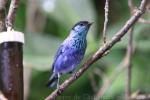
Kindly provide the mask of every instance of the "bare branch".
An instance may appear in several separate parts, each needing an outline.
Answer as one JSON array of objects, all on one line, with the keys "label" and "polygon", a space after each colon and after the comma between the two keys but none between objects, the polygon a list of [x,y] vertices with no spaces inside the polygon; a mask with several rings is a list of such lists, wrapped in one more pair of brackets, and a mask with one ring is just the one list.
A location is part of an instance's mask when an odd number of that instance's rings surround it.
[{"label": "bare branch", "polygon": [[6,20],[6,25],[7,29],[8,27],[12,28],[15,21],[16,13],[19,3],[19,0],[11,0],[11,2],[8,14]]},{"label": "bare branch", "polygon": [[[127,57],[127,52],[126,54],[122,61],[121,62],[112,73],[109,78],[108,76],[107,79],[104,79],[104,82],[100,89],[97,93],[95,97],[102,97],[106,91],[112,84],[117,78],[119,75],[120,74],[123,72],[126,67],[128,62]],[[95,100],[97,100],[96,98]]]},{"label": "bare branch", "polygon": [[[129,64],[129,62],[130,62],[128,58],[129,58],[128,55],[129,57],[128,49],[124,58],[118,66],[117,68],[116,66],[116,68],[112,73],[110,76],[111,77],[104,78],[104,82],[100,89],[95,96],[96,97],[102,97],[105,93],[107,90],[117,78],[124,70],[125,72],[125,70]],[[133,54],[135,50],[135,46],[133,46],[132,52]],[[94,99],[97,100],[97,99],[98,98]]]},{"label": "bare branch", "polygon": [[5,30],[5,5],[6,7],[7,0],[0,0],[0,32]]},{"label": "bare branch", "polygon": [[[131,14],[135,14],[134,13],[137,8],[133,3],[133,0],[128,0],[128,5],[130,9]],[[150,24],[150,21],[143,18],[141,18],[137,21],[144,24]],[[146,12],[149,12],[150,6],[150,0],[147,0],[147,5],[145,6],[146,8]],[[141,7],[140,8],[141,10]],[[144,9],[145,9],[145,8],[144,7]]]},{"label": "bare branch", "polygon": [[145,11],[144,6],[146,5],[146,1],[148,0],[143,0],[141,1],[140,10],[139,8],[136,12],[126,23],[114,36],[110,41],[106,43],[100,48],[99,49],[94,55],[83,64],[82,68],[80,68],[80,70],[73,75],[63,83],[60,85],[59,89],[57,89],[44,100],[53,100],[58,96],[70,85],[80,77],[90,66],[91,65],[98,60],[103,57],[103,54],[108,51],[108,50],[112,48],[112,46],[119,42],[121,39],[127,32],[135,23],[137,20],[138,22],[138,20]]},{"label": "bare branch", "polygon": [[131,65],[132,59],[133,45],[133,28],[131,28],[129,32],[129,41],[127,51],[127,61],[128,59],[127,63],[128,62],[126,66],[127,67],[127,71],[126,76],[127,74],[126,83],[126,89],[125,96],[125,100],[129,100],[131,93],[131,71],[132,63]]},{"label": "bare branch", "polygon": [[101,70],[98,68],[97,67],[94,71],[94,73],[104,80],[105,79],[107,79],[107,77],[105,73]]},{"label": "bare branch", "polygon": [[133,100],[150,100],[150,94],[140,94],[140,91],[139,90],[137,91],[133,94],[132,95],[130,99]]},{"label": "bare branch", "polygon": [[105,45],[106,42],[106,32],[108,21],[109,8],[109,0],[106,0],[105,3],[105,9],[104,7],[105,11],[105,18],[103,32],[103,41]]},{"label": "bare branch", "polygon": [[146,6],[146,5],[149,0],[142,0],[140,5],[139,9],[145,12],[146,8],[145,10]]},{"label": "bare branch", "polygon": [[133,100],[150,100],[150,94],[146,94],[148,95],[138,95],[137,97],[133,98],[130,99]]},{"label": "bare branch", "polygon": [[134,11],[135,7],[133,3],[133,0],[128,0],[128,5],[130,9],[130,11]]},{"label": "bare branch", "polygon": [[150,20],[145,20],[144,18],[140,18],[139,21],[141,23],[146,24],[150,24]]},{"label": "bare branch", "polygon": [[94,79],[94,75],[91,73],[89,73],[89,78],[91,85],[92,88],[95,93],[96,93],[97,89],[96,85],[96,81]]},{"label": "bare branch", "polygon": [[[115,69],[112,73],[112,74],[104,78],[103,77],[104,82],[100,89],[98,91],[96,95],[94,96],[97,97],[102,97],[105,93],[107,90],[113,83],[122,72],[125,71],[126,67],[127,69],[128,60],[127,51],[126,54],[122,61],[121,62]],[[133,49],[133,54],[135,50],[136,49]],[[100,98],[95,98],[95,100],[99,99]],[[101,74],[100,76],[102,76]]]},{"label": "bare branch", "polygon": [[7,0],[0,0],[0,9],[5,9],[5,7]]},{"label": "bare branch", "polygon": [[[126,66],[127,68],[126,77],[126,81],[125,96],[125,100],[129,100],[130,99],[131,91],[131,70],[132,64],[131,66],[132,61],[131,63],[132,58],[133,44],[133,28],[131,28],[129,32],[128,42],[129,40],[128,44],[127,51],[127,61],[128,59],[127,63],[128,62]],[[134,12],[134,8],[135,9],[133,5],[133,1],[132,0],[128,0],[128,5],[130,9],[131,15],[131,17]],[[142,7],[143,9],[143,6],[139,6]]]}]

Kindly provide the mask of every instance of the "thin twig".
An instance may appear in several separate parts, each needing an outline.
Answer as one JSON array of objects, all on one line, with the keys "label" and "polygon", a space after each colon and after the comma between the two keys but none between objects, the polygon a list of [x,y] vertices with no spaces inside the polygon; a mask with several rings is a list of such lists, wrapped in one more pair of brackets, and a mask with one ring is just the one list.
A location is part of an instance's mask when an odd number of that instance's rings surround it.
[{"label": "thin twig", "polygon": [[7,1],[8,0],[0,0],[0,22],[2,19],[3,18],[5,17],[3,16],[5,13],[5,8]]},{"label": "thin twig", "polygon": [[5,7],[7,0],[0,0],[0,9],[5,9]]},{"label": "thin twig", "polygon": [[19,4],[19,0],[11,0],[11,2],[10,6],[6,20],[6,25],[7,29],[8,27],[12,28],[15,21],[16,16],[16,12]]},{"label": "thin twig", "polygon": [[146,95],[138,95],[137,97],[133,98],[130,99],[133,100],[150,100],[150,94]]},{"label": "thin twig", "polygon": [[132,92],[131,99],[132,100],[150,100],[150,94],[144,94],[140,92],[142,91],[139,90],[135,91],[133,94]]},{"label": "thin twig", "polygon": [[0,32],[4,31],[5,29],[5,11],[6,9],[5,8],[7,1],[8,0],[0,0]]},{"label": "thin twig", "polygon": [[[102,97],[106,91],[112,84],[117,78],[119,75],[119,74],[123,73],[121,72],[125,70],[123,69],[125,69],[128,62],[127,57],[127,52],[126,55],[119,65],[117,66],[110,76],[111,77],[107,77],[107,79],[104,79],[104,82],[100,89],[98,91],[96,95],[94,96],[97,97]],[[94,99],[97,100],[97,99],[98,98]]]},{"label": "thin twig", "polygon": [[[97,97],[102,97],[105,93],[107,90],[117,78],[124,70],[125,72],[125,68],[126,69],[129,62],[128,57],[128,51],[127,49],[125,56],[121,62],[112,73],[110,76],[111,77],[107,77],[103,78],[104,82],[100,89],[98,91],[96,95],[94,96]],[[135,50],[135,46],[132,47],[134,47],[132,52],[133,54]],[[97,98],[94,99],[97,100]],[[104,75],[99,75],[102,76]]]},{"label": "thin twig", "polygon": [[[133,27],[132,27],[129,32],[128,40],[129,42],[128,41],[127,54],[127,58],[128,62],[126,66],[127,68],[126,76],[126,80],[125,95],[125,100],[129,100],[130,99],[131,91],[131,70],[132,64],[131,66],[132,60],[131,62],[132,58],[133,45],[132,41],[133,43]],[[128,5],[130,9],[131,16],[132,16],[134,8],[133,1],[132,0],[128,0]]]},{"label": "thin twig", "polygon": [[3,15],[5,14],[5,8],[7,1],[8,0],[0,0],[0,22],[3,16],[4,17]]},{"label": "thin twig", "polygon": [[[129,58],[128,55],[129,57],[128,51],[127,49],[126,56],[124,58],[118,66],[117,68],[116,66],[116,68],[112,73],[110,76],[110,77],[107,78],[109,79],[105,79],[103,85],[97,93],[95,97],[102,97],[106,91],[111,85],[119,75],[123,70],[124,72],[125,67],[126,69],[127,67],[128,66],[130,62],[128,58]],[[134,8],[131,2],[133,1],[131,0],[129,0],[128,5],[133,9]],[[134,52],[134,50],[131,51]],[[131,35],[130,32],[129,34]],[[130,41],[131,43],[131,40]]]},{"label": "thin twig", "polygon": [[146,24],[150,24],[150,20],[145,20],[144,18],[140,18],[139,21],[141,23]]},{"label": "thin twig", "polygon": [[133,28],[131,28],[129,32],[129,41],[127,51],[127,58],[128,62],[126,66],[127,66],[127,71],[126,76],[127,74],[126,83],[126,89],[125,96],[125,100],[130,100],[131,90],[131,71],[132,63],[132,59],[133,45]]},{"label": "thin twig", "polygon": [[128,0],[128,5],[130,9],[130,11],[134,11],[135,7],[133,3],[133,0]]},{"label": "thin twig", "polygon": [[[133,4],[133,0],[128,0],[128,5],[130,9],[131,14],[134,14],[136,8],[137,10],[137,7]],[[137,21],[144,24],[150,24],[150,20],[147,20],[143,18],[141,18]],[[150,4],[150,0],[147,0],[147,4],[148,3],[146,7],[147,13],[149,10]]]},{"label": "thin twig", "polygon": [[103,79],[107,79],[107,77],[105,73],[101,70],[98,68],[97,67],[94,71],[94,74],[98,75],[99,77]]},{"label": "thin twig", "polygon": [[89,73],[89,78],[91,85],[92,88],[94,92],[95,94],[97,90],[96,84],[96,80],[95,82],[94,75],[91,73]]},{"label": "thin twig", "polygon": [[108,21],[109,8],[109,0],[106,0],[105,3],[105,9],[104,7],[105,11],[105,18],[103,32],[103,41],[105,45],[106,42],[106,33]]},{"label": "thin twig", "polygon": [[136,12],[126,23],[114,36],[110,41],[105,44],[100,48],[99,49],[94,55],[83,64],[82,68],[78,69],[80,70],[78,71],[72,76],[63,83],[60,85],[59,89],[57,89],[48,96],[45,100],[53,100],[58,96],[69,86],[81,76],[90,66],[91,65],[98,60],[103,57],[103,54],[108,51],[108,50],[112,48],[112,46],[119,42],[121,39],[127,32],[135,23],[137,20],[138,22],[138,20],[145,11],[145,7],[146,3],[147,0],[142,0],[141,3],[140,7]]}]

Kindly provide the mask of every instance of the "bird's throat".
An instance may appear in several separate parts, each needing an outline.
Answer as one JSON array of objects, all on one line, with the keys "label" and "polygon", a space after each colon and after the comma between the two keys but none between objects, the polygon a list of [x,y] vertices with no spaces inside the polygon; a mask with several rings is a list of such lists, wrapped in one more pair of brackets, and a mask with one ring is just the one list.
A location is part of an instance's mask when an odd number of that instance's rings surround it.
[{"label": "bird's throat", "polygon": [[86,40],[86,38],[73,38],[71,43],[70,41],[72,47],[74,48],[83,49],[81,48],[86,48],[86,43],[87,45]]}]

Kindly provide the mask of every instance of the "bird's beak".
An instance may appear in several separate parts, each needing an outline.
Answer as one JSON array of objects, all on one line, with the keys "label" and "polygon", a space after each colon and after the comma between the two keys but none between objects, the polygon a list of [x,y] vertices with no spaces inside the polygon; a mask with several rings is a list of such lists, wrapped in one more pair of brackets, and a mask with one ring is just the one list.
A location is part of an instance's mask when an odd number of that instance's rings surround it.
[{"label": "bird's beak", "polygon": [[92,23],[88,23],[91,25],[95,22],[90,22]]},{"label": "bird's beak", "polygon": [[94,22],[90,22],[92,23],[88,23],[89,28]]}]

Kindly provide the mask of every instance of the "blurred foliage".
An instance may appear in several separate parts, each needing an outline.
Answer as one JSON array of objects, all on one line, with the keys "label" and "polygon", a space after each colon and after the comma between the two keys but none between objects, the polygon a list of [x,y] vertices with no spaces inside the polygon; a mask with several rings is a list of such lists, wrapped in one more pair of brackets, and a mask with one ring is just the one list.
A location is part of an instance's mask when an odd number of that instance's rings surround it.
[{"label": "blurred foliage", "polygon": [[[55,53],[59,45],[67,36],[73,24],[80,20],[85,20],[94,21],[95,23],[90,30],[87,40],[88,40],[88,46],[84,60],[88,59],[99,47],[99,43],[100,45],[104,18],[104,6],[105,0],[44,0],[35,0],[38,4],[38,10],[40,10],[45,17],[45,22],[43,25],[43,30],[36,32],[32,33],[26,29],[27,20],[26,16],[26,9],[28,6],[26,0],[21,0],[19,8],[17,12],[17,16],[15,26],[16,30],[24,31],[26,38],[26,42],[24,48],[24,60],[26,67],[31,64],[32,70],[32,74],[30,90],[29,100],[42,100],[55,89],[50,89],[45,86],[50,74],[51,67]],[[92,89],[90,81],[88,77],[89,73],[93,73],[96,67],[100,68],[109,76],[123,59],[125,55],[127,43],[128,43],[128,39],[127,34],[124,38],[111,49],[109,54],[91,66],[86,73],[70,86],[58,99],[61,100],[63,99],[66,100],[76,99],[81,100],[90,100],[94,97],[94,93]],[[139,90],[145,93],[150,93],[150,66],[149,62],[150,52],[150,26],[138,23],[134,28],[134,43],[136,48],[135,53],[133,57],[132,80],[132,92]],[[107,32],[108,40],[121,28],[130,16],[129,7],[128,9],[127,0],[119,0],[113,1],[110,1],[110,7],[109,24]],[[104,96],[110,98],[110,100],[119,100],[123,99],[124,95],[125,81],[125,71],[120,74],[111,86],[106,92]],[[103,82],[102,79],[97,77],[96,80],[98,80],[98,84],[97,88],[100,88]],[[61,78],[61,82],[62,82],[71,75],[65,75]],[[136,5],[139,6],[139,0],[134,0]],[[149,15],[148,14],[144,16],[148,19]],[[35,23],[41,24],[39,20]]]}]

